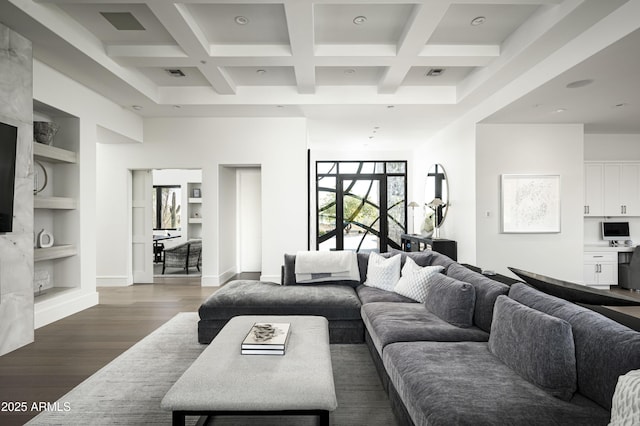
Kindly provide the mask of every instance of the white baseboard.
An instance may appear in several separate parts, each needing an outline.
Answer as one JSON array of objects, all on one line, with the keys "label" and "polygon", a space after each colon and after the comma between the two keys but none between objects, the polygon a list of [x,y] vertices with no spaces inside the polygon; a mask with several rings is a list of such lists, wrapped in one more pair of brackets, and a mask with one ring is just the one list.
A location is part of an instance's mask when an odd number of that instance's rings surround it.
[{"label": "white baseboard", "polygon": [[37,329],[44,326],[81,311],[96,305],[99,303],[99,296],[97,292],[84,293],[80,290],[74,294],[63,293],[58,297],[53,297],[42,302],[36,302],[34,314],[34,328]]},{"label": "white baseboard", "polygon": [[218,275],[203,275],[201,281],[201,286],[205,287],[208,286],[219,286],[224,283],[237,274],[236,268],[232,268]]},{"label": "white baseboard", "polygon": [[133,285],[133,281],[130,277],[126,276],[100,276],[96,278],[96,285],[104,287],[123,287]]}]

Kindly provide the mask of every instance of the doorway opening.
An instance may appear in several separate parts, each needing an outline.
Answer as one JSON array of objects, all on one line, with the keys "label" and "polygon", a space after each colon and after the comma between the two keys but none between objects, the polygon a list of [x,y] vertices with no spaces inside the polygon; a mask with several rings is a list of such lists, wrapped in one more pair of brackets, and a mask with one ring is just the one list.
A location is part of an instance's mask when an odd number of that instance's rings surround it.
[{"label": "doorway opening", "polygon": [[190,284],[200,285],[202,274],[202,228],[203,224],[202,211],[203,200],[202,195],[202,171],[198,169],[156,169],[152,170],[135,170],[131,171],[132,183],[132,266],[134,283],[154,283],[171,282],[172,279],[179,278]]},{"label": "doorway opening", "polygon": [[254,273],[260,273],[262,268],[262,174],[260,165],[220,165],[218,174],[219,216],[219,239],[221,243],[218,255],[219,269],[218,279],[221,284],[237,274]]}]

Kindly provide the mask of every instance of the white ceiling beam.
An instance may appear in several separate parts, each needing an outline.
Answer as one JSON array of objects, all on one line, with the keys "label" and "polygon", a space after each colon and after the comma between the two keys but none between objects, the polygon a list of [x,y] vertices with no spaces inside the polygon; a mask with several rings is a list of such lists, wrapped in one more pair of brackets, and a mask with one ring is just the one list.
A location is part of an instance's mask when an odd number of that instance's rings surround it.
[{"label": "white ceiling beam", "polygon": [[239,87],[236,95],[231,97],[218,94],[207,87],[163,87],[159,88],[160,94],[160,104],[175,105],[319,105],[429,105],[448,105],[455,104],[456,98],[456,86],[420,86],[402,87],[395,94],[380,95],[376,86],[319,86],[314,94],[301,94],[294,86],[243,86]]},{"label": "white ceiling beam", "polygon": [[274,44],[261,44],[257,45],[249,44],[210,44],[210,53],[212,57],[221,57],[225,56],[232,57],[292,57],[292,51],[290,45]]},{"label": "white ceiling beam", "polygon": [[189,57],[184,51],[183,49],[176,45],[158,45],[147,44],[143,45],[106,45],[106,53],[111,57],[133,57],[156,58],[171,58],[180,59]]},{"label": "white ceiling beam", "polygon": [[235,85],[223,69],[214,64],[210,64],[210,59],[209,43],[205,35],[192,16],[184,5],[157,1],[148,1],[147,5],[176,41],[181,48],[191,57],[199,61],[198,66],[200,71],[213,87],[215,91],[221,94],[234,94],[236,90]]},{"label": "white ceiling beam", "polygon": [[424,45],[419,55],[421,57],[459,57],[470,56],[483,57],[481,56],[492,58],[499,57],[500,53],[500,45],[430,45]]},{"label": "white ceiling beam", "polygon": [[415,5],[408,25],[405,27],[405,31],[400,40],[397,53],[398,58],[403,59],[387,69],[379,84],[379,89],[380,93],[393,93],[399,88],[410,69],[413,61],[418,56],[444,16],[450,5],[450,1],[437,1],[429,4],[429,6],[423,5]]},{"label": "white ceiling beam", "polygon": [[315,92],[316,88],[316,84],[315,65],[313,60],[315,48],[314,44],[314,29],[313,4],[300,2],[286,2],[284,6],[292,55],[295,59],[294,70],[299,93],[311,94]]},{"label": "white ceiling beam", "polygon": [[[109,45],[106,49],[108,55],[119,63],[134,67],[173,66],[202,66],[197,59],[189,56],[177,45]],[[500,45],[426,45],[413,61],[413,66],[455,66],[476,67],[485,66],[500,55]],[[315,66],[334,67],[391,67],[404,60],[385,50],[377,49],[370,49],[371,45],[351,45],[347,48],[336,46],[336,49],[329,49],[334,55],[315,56],[312,61]],[[262,67],[276,66],[294,67],[298,61],[291,54],[281,55],[281,45],[275,45],[271,52],[276,55],[255,55],[260,47],[256,45],[242,45],[236,46],[224,45],[224,49],[220,49],[206,62],[220,67],[235,66]],[[240,55],[239,52],[246,52],[248,55]]]}]

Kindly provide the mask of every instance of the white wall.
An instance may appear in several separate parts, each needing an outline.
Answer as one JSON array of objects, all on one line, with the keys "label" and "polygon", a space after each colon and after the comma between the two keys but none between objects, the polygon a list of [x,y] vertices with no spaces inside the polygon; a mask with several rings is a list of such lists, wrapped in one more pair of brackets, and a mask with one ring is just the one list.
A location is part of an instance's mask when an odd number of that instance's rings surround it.
[{"label": "white wall", "polygon": [[[237,261],[236,257],[238,245],[237,236],[238,217],[237,208],[237,195],[238,191],[237,187],[236,168],[232,167],[220,165],[218,168],[218,221],[217,226],[219,238],[218,269],[218,278],[220,282],[224,282],[237,272]],[[206,239],[208,232],[202,236]]]},{"label": "white wall", "polygon": [[[564,125],[516,125],[478,124],[477,130],[476,165],[476,188],[477,206],[475,210],[477,229],[477,264],[483,268],[495,270],[500,273],[508,273],[507,265],[557,278],[577,282],[582,282],[583,212],[583,126],[574,124]],[[559,174],[561,179],[561,232],[548,234],[505,234],[500,232],[500,178],[501,174]]]},{"label": "white wall", "polygon": [[640,134],[584,134],[584,161],[640,161]]},{"label": "white wall", "polygon": [[298,201],[306,195],[306,119],[296,118],[159,118],[144,120],[144,144],[102,144],[98,146],[97,192],[111,199],[109,213],[100,209],[97,214],[99,247],[98,264],[99,275],[105,283],[128,278],[127,254],[121,249],[127,242],[126,227],[126,177],[129,169],[192,168],[202,169],[203,265],[203,285],[218,285],[229,268],[235,269],[235,256],[229,267],[226,255],[232,242],[222,237],[228,225],[219,214],[228,204],[221,204],[220,183],[227,182],[225,170],[219,166],[261,165],[263,202],[262,217],[262,278],[279,282],[283,253],[306,249],[306,202]]},{"label": "white wall", "polygon": [[424,200],[424,186],[426,182],[426,175],[432,164],[440,162],[446,171],[449,188],[450,206],[447,212],[447,216],[440,231],[440,238],[457,240],[458,262],[476,264],[475,187],[476,152],[475,125],[467,120],[461,120],[446,129],[417,150],[415,155],[414,192],[414,198],[420,205],[431,200]]},{"label": "white wall", "polygon": [[261,191],[261,169],[252,167],[250,168],[239,168],[236,170],[237,188],[237,215],[238,219],[237,228],[237,239],[238,243],[237,252],[237,256],[238,272],[254,272],[262,270],[261,259],[262,261],[262,227],[261,212],[262,208]]}]

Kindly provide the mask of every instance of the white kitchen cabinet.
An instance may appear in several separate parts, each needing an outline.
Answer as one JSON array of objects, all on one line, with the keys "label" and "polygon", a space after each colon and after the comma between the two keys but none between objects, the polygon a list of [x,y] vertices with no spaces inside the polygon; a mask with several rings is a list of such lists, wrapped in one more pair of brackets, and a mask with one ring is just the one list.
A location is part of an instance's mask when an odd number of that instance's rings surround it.
[{"label": "white kitchen cabinet", "polygon": [[618,279],[618,256],[616,252],[584,252],[584,258],[583,267],[584,285],[607,288],[612,285],[617,285]]},{"label": "white kitchen cabinet", "polygon": [[636,163],[628,163],[618,164],[613,163],[604,165],[604,216],[640,216],[640,164]]},{"label": "white kitchen cabinet", "polygon": [[586,216],[604,216],[604,211],[603,187],[604,183],[604,164],[600,163],[585,163],[585,169],[584,214]]}]

